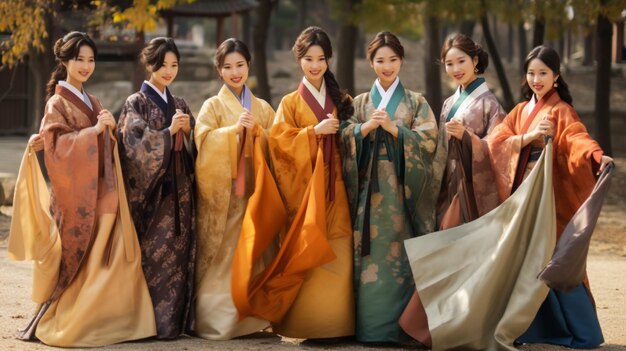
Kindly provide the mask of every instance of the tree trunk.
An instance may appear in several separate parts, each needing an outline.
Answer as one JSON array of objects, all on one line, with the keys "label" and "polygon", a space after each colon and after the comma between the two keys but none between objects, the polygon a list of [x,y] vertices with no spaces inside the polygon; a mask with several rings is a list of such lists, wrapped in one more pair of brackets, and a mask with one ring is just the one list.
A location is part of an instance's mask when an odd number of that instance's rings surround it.
[{"label": "tree trunk", "polygon": [[358,35],[357,36],[356,51],[355,56],[361,58],[366,58],[367,53],[366,52],[366,46],[367,44],[365,34],[363,31],[357,31]]},{"label": "tree trunk", "polygon": [[524,23],[520,22],[518,26],[518,37],[519,51],[518,55],[519,59],[519,71],[524,75],[524,64],[526,57],[528,53],[527,42],[526,31],[524,27]]},{"label": "tree trunk", "polygon": [[139,91],[141,86],[143,82],[146,78],[146,71],[145,67],[141,62],[139,57],[145,43],[145,32],[137,32],[134,44],[135,52],[133,55],[134,59],[134,71],[132,77],[132,92]]},{"label": "tree trunk", "polygon": [[568,28],[565,33],[564,38],[564,53],[563,58],[562,58],[565,63],[569,63],[571,60],[571,54],[572,48],[571,50],[572,44],[572,37],[571,28]]},{"label": "tree trunk", "polygon": [[584,52],[582,65],[587,66],[592,65],[594,57],[593,58],[594,49],[593,51],[594,37],[594,30],[591,26],[584,29],[587,31],[584,40]]},{"label": "tree trunk", "polygon": [[[349,21],[343,20],[339,32],[339,37],[337,66],[336,73],[338,82],[341,87],[348,90],[349,95],[355,96],[355,80],[354,73],[355,67],[354,63],[355,59],[356,45],[359,32],[358,27]],[[344,13],[350,13],[355,5],[359,4],[362,0],[351,0],[342,2]]]},{"label": "tree trunk", "polygon": [[[597,68],[595,95],[595,106],[596,124],[597,128],[596,137],[605,154],[612,155],[611,143],[610,122],[611,112],[610,114],[611,64],[612,24],[605,16],[599,15],[597,22],[597,44],[596,48]],[[602,0],[600,4],[605,4],[607,0]]]},{"label": "tree trunk", "polygon": [[543,44],[544,40],[545,32],[545,23],[543,18],[539,17],[537,17],[534,22],[533,41],[533,48],[534,48]]},{"label": "tree trunk", "polygon": [[248,45],[251,43],[251,31],[252,23],[251,16],[250,12],[246,12],[243,14],[242,27],[243,31],[242,36],[242,41]]},{"label": "tree trunk", "polygon": [[32,104],[28,109],[30,116],[27,116],[29,124],[29,133],[33,134],[38,133],[43,116],[46,102],[45,98],[47,93],[46,89],[52,70],[55,66],[55,58],[53,52],[54,43],[61,35],[60,31],[56,24],[57,23],[50,12],[46,12],[45,19],[45,24],[48,37],[42,40],[44,47],[43,53],[31,48],[28,58],[28,66],[31,71],[32,83],[32,88],[29,89],[29,93],[32,94],[31,100]]},{"label": "tree trunk", "polygon": [[296,22],[297,24],[297,28],[296,28],[298,33],[305,29],[306,28],[307,8],[307,0],[298,0],[298,9]]},{"label": "tree trunk", "polygon": [[466,20],[462,22],[461,22],[459,30],[461,34],[463,34],[471,38],[473,35],[474,30],[475,26],[475,21]]},{"label": "tree trunk", "polygon": [[514,30],[513,25],[514,24],[510,23],[507,26],[507,61],[512,64],[514,57]]},{"label": "tree trunk", "polygon": [[425,35],[427,51],[424,60],[426,93],[425,91],[426,98],[437,119],[440,114],[442,102],[442,88],[440,71],[441,67],[438,63],[441,43],[440,34],[440,27],[438,18],[434,16],[428,16],[426,19],[426,35]]},{"label": "tree trunk", "polygon": [[271,104],[271,94],[267,66],[266,50],[267,37],[273,2],[272,0],[260,0],[254,27],[253,40],[254,53],[258,87],[256,94],[256,96],[267,101],[267,102]]},{"label": "tree trunk", "polygon": [[481,22],[489,53],[493,62],[495,68],[502,88],[503,98],[504,100],[502,106],[508,111],[514,107],[514,102],[512,94],[501,59],[491,33],[487,16],[483,15]]},{"label": "tree trunk", "polygon": [[32,50],[28,57],[28,65],[31,70],[32,82],[32,108],[31,112],[33,117],[27,116],[29,118],[29,133],[38,133],[46,102],[45,98],[47,93],[46,88],[52,69],[54,66],[54,61],[50,59],[52,46],[48,46],[45,53],[37,53]]}]

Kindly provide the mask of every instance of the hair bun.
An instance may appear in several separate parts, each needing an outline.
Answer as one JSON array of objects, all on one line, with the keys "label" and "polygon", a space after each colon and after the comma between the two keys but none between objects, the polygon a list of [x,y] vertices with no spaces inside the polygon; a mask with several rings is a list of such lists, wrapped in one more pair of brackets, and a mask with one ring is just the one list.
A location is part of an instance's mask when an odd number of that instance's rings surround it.
[{"label": "hair bun", "polygon": [[55,43],[53,48],[53,52],[55,56],[56,59],[60,59],[59,58],[61,50],[62,47],[65,42],[64,43],[64,38],[59,38]]}]

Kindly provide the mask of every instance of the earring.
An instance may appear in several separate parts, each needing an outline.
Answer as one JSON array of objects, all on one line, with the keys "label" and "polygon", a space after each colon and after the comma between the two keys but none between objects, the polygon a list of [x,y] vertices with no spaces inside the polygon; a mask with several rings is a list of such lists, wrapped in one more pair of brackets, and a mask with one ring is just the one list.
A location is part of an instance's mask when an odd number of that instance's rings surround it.
[{"label": "earring", "polygon": [[475,67],[474,70],[475,73],[479,73],[477,72],[479,71],[477,67]]},{"label": "earring", "polygon": [[558,87],[558,83],[556,81],[553,83],[553,87],[556,88]]}]

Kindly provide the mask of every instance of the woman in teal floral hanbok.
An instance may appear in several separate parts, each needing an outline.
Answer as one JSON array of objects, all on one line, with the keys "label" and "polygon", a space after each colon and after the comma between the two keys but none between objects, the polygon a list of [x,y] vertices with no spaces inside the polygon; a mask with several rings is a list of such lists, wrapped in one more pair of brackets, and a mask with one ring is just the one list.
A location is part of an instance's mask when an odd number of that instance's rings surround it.
[{"label": "woman in teal floral hanbok", "polygon": [[342,123],[341,135],[344,159],[344,171],[353,223],[354,247],[354,285],[356,296],[356,339],[365,342],[385,342],[398,343],[410,340],[397,323],[414,290],[414,283],[404,247],[404,240],[433,231],[435,227],[435,205],[441,181],[445,159],[445,146],[441,143],[436,119],[423,95],[403,88],[398,77],[405,51],[396,36],[388,32],[380,32],[368,46],[368,58],[378,77],[370,92],[359,95],[354,100],[355,114],[351,119]]}]

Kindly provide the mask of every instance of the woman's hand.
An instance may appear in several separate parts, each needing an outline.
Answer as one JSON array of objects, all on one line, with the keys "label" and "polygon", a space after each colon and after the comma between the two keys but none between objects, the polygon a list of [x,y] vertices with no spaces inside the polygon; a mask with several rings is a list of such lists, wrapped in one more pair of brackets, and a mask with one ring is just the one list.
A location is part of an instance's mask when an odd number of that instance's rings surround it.
[{"label": "woman's hand", "polygon": [[237,131],[239,132],[243,130],[243,128],[245,128],[249,130],[253,130],[258,124],[257,119],[247,110],[244,111],[244,112],[240,114],[239,119],[237,123]]},{"label": "woman's hand", "polygon": [[554,133],[554,125],[551,120],[551,116],[549,115],[541,120],[535,127],[532,131],[527,133],[522,136],[522,148],[529,144],[533,141],[538,139],[542,137],[552,137]]},{"label": "woman's hand", "polygon": [[396,124],[391,120],[388,114],[384,108],[380,110],[376,110],[372,115],[371,119],[375,121],[386,131],[390,133],[396,138],[398,134],[398,128]]},{"label": "woman's hand", "polygon": [[43,150],[44,146],[44,142],[43,137],[39,134],[32,134],[28,142],[28,146],[34,151],[37,152]]},{"label": "woman's hand", "polygon": [[314,127],[314,131],[316,135],[323,135],[334,134],[338,131],[339,125],[339,120],[332,114],[327,114],[328,118],[321,121]]},{"label": "woman's hand", "polygon": [[601,161],[599,169],[597,173],[597,175],[601,174],[608,165],[614,162],[613,158],[609,157],[610,156],[603,155]]},{"label": "woman's hand", "polygon": [[190,119],[189,115],[185,114],[182,110],[176,108],[176,114],[172,117],[172,121],[169,128],[171,136],[175,134],[181,129],[184,133],[187,137],[191,132]]},{"label": "woman's hand", "polygon": [[554,133],[554,125],[551,120],[550,115],[542,119],[531,132],[526,135],[529,135],[531,140],[535,140],[543,136],[548,137],[552,137]]},{"label": "woman's hand", "polygon": [[459,121],[455,119],[453,119],[448,122],[445,123],[445,127],[447,132],[449,136],[454,137],[459,140],[462,140],[463,136],[465,132],[465,128],[463,124]]},{"label": "woman's hand", "polygon": [[116,127],[116,123],[114,118],[112,114],[107,110],[106,109],[102,109],[99,113],[97,117],[98,121],[95,127],[98,133],[99,134],[100,134],[104,131],[106,127],[113,129]]},{"label": "woman's hand", "polygon": [[362,137],[366,137],[368,134],[380,126],[380,124],[378,120],[370,119],[369,120],[363,123],[360,130]]}]

